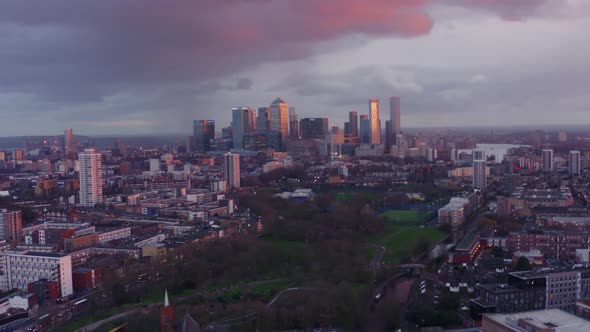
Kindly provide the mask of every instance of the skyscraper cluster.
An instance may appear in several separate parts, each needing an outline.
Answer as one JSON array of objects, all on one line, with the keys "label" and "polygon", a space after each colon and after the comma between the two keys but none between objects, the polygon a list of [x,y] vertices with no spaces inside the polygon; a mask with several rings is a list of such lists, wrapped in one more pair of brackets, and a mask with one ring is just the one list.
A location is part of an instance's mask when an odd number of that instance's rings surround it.
[{"label": "skyscraper cluster", "polygon": [[389,98],[390,106],[389,120],[386,121],[385,137],[383,137],[379,100],[375,98],[369,98],[367,114],[360,114],[356,111],[349,112],[347,121],[344,125],[344,130],[339,129],[335,132],[329,130],[329,119],[325,117],[308,117],[300,119],[295,112],[295,107],[289,107],[287,103],[280,98],[276,98],[268,107],[260,107],[256,110],[246,106],[232,108],[231,126],[222,130],[222,142],[215,138],[215,122],[211,120],[195,120],[193,124],[193,136],[189,139],[190,145],[187,151],[206,152],[216,150],[232,149],[236,151],[249,150],[260,150],[266,148],[270,148],[280,151],[285,151],[288,140],[312,139],[325,141],[329,134],[343,135],[343,143],[359,144],[384,145],[383,150],[390,154],[392,145],[398,145],[401,137],[401,112],[400,97],[393,96]]}]

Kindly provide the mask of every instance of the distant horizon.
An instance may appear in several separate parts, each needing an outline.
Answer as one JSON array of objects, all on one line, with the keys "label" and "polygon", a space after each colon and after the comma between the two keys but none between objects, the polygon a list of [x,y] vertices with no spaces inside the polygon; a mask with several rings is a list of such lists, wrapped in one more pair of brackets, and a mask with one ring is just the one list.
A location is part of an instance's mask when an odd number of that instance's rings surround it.
[{"label": "distant horizon", "polygon": [[[488,130],[501,129],[528,130],[549,130],[547,129],[559,131],[559,129],[580,130],[590,129],[590,123],[588,124],[558,124],[536,125],[527,125],[517,124],[513,125],[493,126],[434,126],[412,127],[402,127],[402,131],[407,130],[411,131],[428,130],[467,130],[484,129]],[[81,134],[76,131],[76,128],[72,128],[74,136],[94,138],[107,138],[130,137],[156,137],[160,136],[171,137],[185,137],[192,136],[192,133],[188,131],[186,133],[156,132],[149,132],[129,134],[100,134],[96,135],[88,134]],[[0,139],[2,139],[36,137],[57,137],[65,135],[62,133],[60,134],[45,134],[27,135],[5,136],[0,136]],[[219,128],[216,127],[216,133],[220,133],[223,127]],[[382,132],[386,129],[382,127]],[[343,128],[343,126],[338,126],[339,128]]]}]

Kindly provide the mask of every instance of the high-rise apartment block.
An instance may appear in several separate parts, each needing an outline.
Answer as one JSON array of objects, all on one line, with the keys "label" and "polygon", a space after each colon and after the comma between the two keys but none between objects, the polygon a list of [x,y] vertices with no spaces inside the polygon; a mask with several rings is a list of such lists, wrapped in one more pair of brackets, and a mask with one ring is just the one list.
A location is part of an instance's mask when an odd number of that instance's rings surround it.
[{"label": "high-rise apartment block", "polygon": [[379,100],[372,97],[369,101],[369,110],[370,132],[370,144],[381,144],[381,127],[379,109]]},{"label": "high-rise apartment block", "polygon": [[573,175],[579,175],[581,171],[581,166],[580,151],[570,151],[569,154],[569,173]]},{"label": "high-rise apartment block", "polygon": [[542,152],[542,171],[545,172],[552,172],[553,170],[554,161],[553,154],[553,150],[551,149],[543,149]]},{"label": "high-rise apartment block", "polygon": [[223,169],[224,179],[229,189],[230,188],[240,188],[240,155],[233,153],[228,153],[223,156]]},{"label": "high-rise apartment block", "polygon": [[86,149],[83,153],[79,154],[80,174],[80,205],[87,207],[92,207],[103,203],[102,176],[102,160],[101,154],[92,149]]},{"label": "high-rise apartment block", "polygon": [[199,152],[206,152],[211,151],[212,145],[215,139],[215,120],[194,120],[193,123],[193,139],[192,150]]},{"label": "high-rise apartment block", "polygon": [[485,151],[479,150],[474,150],[472,155],[473,159],[473,184],[474,188],[479,189],[485,189],[487,185],[486,170],[486,156]]},{"label": "high-rise apartment block", "polygon": [[0,240],[13,241],[17,241],[21,239],[22,235],[22,211],[9,211],[6,209],[0,209]]},{"label": "high-rise apartment block", "polygon": [[74,149],[74,139],[73,132],[72,128],[69,128],[65,130],[64,135],[64,143],[63,150],[64,154],[67,159],[73,159]]}]

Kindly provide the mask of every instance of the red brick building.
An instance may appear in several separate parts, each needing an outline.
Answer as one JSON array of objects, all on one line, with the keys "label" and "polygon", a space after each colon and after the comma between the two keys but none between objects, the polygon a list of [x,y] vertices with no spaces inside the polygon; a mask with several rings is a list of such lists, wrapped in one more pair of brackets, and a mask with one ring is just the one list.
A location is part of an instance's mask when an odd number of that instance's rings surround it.
[{"label": "red brick building", "polygon": [[75,291],[81,291],[96,288],[102,281],[103,272],[102,268],[89,268],[81,267],[72,271],[72,275],[73,287]]}]

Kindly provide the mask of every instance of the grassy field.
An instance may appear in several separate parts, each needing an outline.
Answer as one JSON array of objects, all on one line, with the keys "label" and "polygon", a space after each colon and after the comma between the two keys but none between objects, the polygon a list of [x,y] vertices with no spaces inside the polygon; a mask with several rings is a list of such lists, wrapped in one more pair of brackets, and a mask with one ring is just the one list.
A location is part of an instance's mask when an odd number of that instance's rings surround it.
[{"label": "grassy field", "polygon": [[393,221],[406,222],[419,222],[423,221],[428,215],[428,213],[424,211],[406,210],[389,210],[382,213],[382,216],[389,220]]},{"label": "grassy field", "polygon": [[272,296],[282,289],[286,288],[294,282],[287,280],[283,280],[281,281],[277,281],[272,283],[264,284],[253,287],[248,290],[248,293],[254,296],[259,297],[268,297]]},{"label": "grassy field", "polygon": [[382,245],[387,249],[384,258],[384,262],[390,264],[398,264],[404,260],[405,256],[411,255],[413,249],[421,243],[427,243],[431,246],[446,237],[446,234],[437,229],[413,227],[399,227],[392,223],[388,223],[383,234],[369,238],[370,242]]},{"label": "grassy field", "polygon": [[290,253],[297,253],[300,249],[301,247],[305,245],[304,243],[296,241],[292,241],[279,239],[273,239],[272,237],[264,236],[259,238],[269,243],[278,248]]}]

